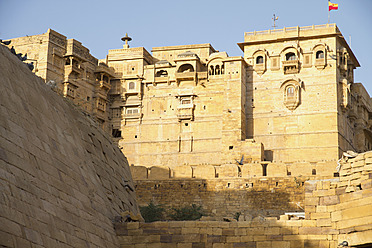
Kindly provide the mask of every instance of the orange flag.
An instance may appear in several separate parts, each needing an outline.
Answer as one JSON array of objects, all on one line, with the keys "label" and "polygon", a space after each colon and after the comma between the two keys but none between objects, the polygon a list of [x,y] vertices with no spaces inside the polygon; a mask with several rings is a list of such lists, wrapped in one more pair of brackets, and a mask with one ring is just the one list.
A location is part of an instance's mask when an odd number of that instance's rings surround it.
[{"label": "orange flag", "polygon": [[329,6],[329,11],[334,10],[338,10],[338,4],[332,3],[329,1],[328,0]]}]

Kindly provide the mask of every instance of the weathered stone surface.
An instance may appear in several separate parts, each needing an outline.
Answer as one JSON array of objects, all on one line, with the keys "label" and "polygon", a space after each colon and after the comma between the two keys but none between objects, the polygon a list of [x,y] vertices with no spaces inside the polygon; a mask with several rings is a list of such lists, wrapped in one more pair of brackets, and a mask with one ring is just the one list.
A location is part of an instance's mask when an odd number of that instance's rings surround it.
[{"label": "weathered stone surface", "polygon": [[149,173],[148,178],[151,180],[160,180],[169,179],[170,177],[170,168],[167,166],[154,166],[149,169]]},{"label": "weathered stone surface", "polygon": [[218,167],[217,173],[219,174],[219,178],[237,178],[239,174],[239,169],[237,165],[233,164],[225,164]]},{"label": "weathered stone surface", "polygon": [[193,177],[195,178],[204,179],[208,179],[208,178],[212,179],[216,177],[216,171],[214,166],[210,165],[202,165],[195,167],[193,170]]},{"label": "weathered stone surface", "polygon": [[193,171],[191,166],[183,165],[181,166],[177,166],[172,169],[173,173],[173,177],[176,178],[192,178],[193,174]]},{"label": "weathered stone surface", "polygon": [[130,166],[130,170],[133,178],[133,180],[143,180],[148,178],[148,168],[147,168],[144,166]]},{"label": "weathered stone surface", "polygon": [[0,246],[13,247],[31,247],[59,247],[62,241],[66,247],[83,247],[89,245],[97,247],[117,247],[119,243],[111,221],[123,211],[128,210],[135,214],[139,214],[131,175],[127,161],[118,147],[113,144],[110,137],[89,117],[84,114],[67,100],[56,94],[42,80],[31,73],[25,64],[21,62],[5,46],[0,45],[0,108],[1,112],[0,131],[0,186],[2,194],[0,201]]},{"label": "weathered stone surface", "polygon": [[[178,207],[194,204],[201,205],[207,214],[217,217],[219,221],[224,217],[233,218],[236,213],[240,212],[242,216],[246,216],[248,221],[251,215],[256,216],[260,214],[265,215],[278,216],[287,211],[302,211],[299,206],[303,206],[304,200],[304,186],[298,186],[292,177],[285,178],[223,178],[201,179],[181,179],[173,178],[166,180],[135,180],[136,188],[137,198],[138,204],[145,206],[152,201],[162,204],[165,208]],[[318,205],[319,199],[315,198],[314,206]],[[196,172],[199,167],[195,168]]]}]

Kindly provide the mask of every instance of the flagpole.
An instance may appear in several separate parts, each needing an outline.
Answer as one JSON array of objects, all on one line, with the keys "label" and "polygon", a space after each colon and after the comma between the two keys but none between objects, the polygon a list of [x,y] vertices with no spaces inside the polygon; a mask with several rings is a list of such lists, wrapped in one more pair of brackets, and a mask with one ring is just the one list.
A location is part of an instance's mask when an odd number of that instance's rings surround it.
[{"label": "flagpole", "polygon": [[330,0],[328,0],[328,7],[327,5],[328,9],[328,25],[330,21],[330,17],[329,4]]}]

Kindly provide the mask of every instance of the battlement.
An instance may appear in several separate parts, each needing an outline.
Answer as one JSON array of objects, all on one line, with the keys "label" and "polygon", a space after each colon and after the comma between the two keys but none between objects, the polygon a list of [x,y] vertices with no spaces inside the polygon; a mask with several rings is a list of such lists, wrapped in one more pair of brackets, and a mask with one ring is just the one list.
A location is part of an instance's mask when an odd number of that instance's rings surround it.
[{"label": "battlement", "polygon": [[153,166],[149,167],[141,166],[132,166],[130,167],[134,180],[161,180],[184,179],[204,179],[227,178],[235,179],[244,178],[279,177],[297,177],[301,176],[313,178],[328,178],[333,177],[336,172],[337,161],[313,162],[281,163],[275,163],[264,161],[260,162],[248,163],[241,165],[233,164],[211,165],[207,164],[195,165],[183,165],[171,167],[169,166]]},{"label": "battlement", "polygon": [[285,27],[282,29],[272,29],[260,31],[246,32],[245,33],[245,41],[251,41],[252,39],[257,39],[258,37],[259,36],[264,35],[268,35],[277,36],[277,38],[284,36],[284,37],[296,35],[300,35],[299,31],[300,33],[301,31],[301,35],[305,35],[307,36],[312,35],[315,30],[316,35],[323,34],[336,33],[340,33],[340,32],[337,26],[333,23],[334,24],[327,24],[317,25],[298,27],[300,26],[292,27]]}]

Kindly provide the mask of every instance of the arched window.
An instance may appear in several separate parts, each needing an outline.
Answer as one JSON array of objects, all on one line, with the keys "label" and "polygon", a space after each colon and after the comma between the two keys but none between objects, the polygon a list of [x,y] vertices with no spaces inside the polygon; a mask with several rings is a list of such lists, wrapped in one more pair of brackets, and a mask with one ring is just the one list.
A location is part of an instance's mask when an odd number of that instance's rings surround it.
[{"label": "arched window", "polygon": [[220,75],[220,69],[219,65],[216,65],[215,71],[215,75]]},{"label": "arched window", "polygon": [[222,65],[221,68],[221,74],[224,74],[224,65]]},{"label": "arched window", "polygon": [[295,95],[295,88],[292,86],[288,86],[286,90],[287,98],[293,98]]},{"label": "arched window", "polygon": [[316,59],[323,59],[324,57],[324,52],[320,50],[321,51],[317,51],[316,54]]},{"label": "arched window", "polygon": [[282,83],[281,87],[283,94],[284,102],[285,107],[291,111],[294,111],[301,103],[301,88],[303,84],[304,83],[299,81],[291,79],[293,80],[288,80],[283,83]]},{"label": "arched window", "polygon": [[184,64],[180,66],[178,70],[179,73],[186,72],[194,72],[194,68],[193,67],[191,64]]},{"label": "arched window", "polygon": [[161,70],[156,73],[156,77],[167,77],[168,76],[168,72],[165,70]]},{"label": "arched window", "polygon": [[214,66],[212,65],[210,66],[209,75],[214,75],[215,71],[214,70]]},{"label": "arched window", "polygon": [[129,85],[129,89],[131,90],[135,89],[135,83],[134,82],[130,82]]},{"label": "arched window", "polygon": [[286,54],[286,61],[296,60],[296,57],[295,53],[291,52],[290,52]]},{"label": "arched window", "polygon": [[264,62],[263,56],[257,56],[256,59],[256,64],[263,64]]}]

